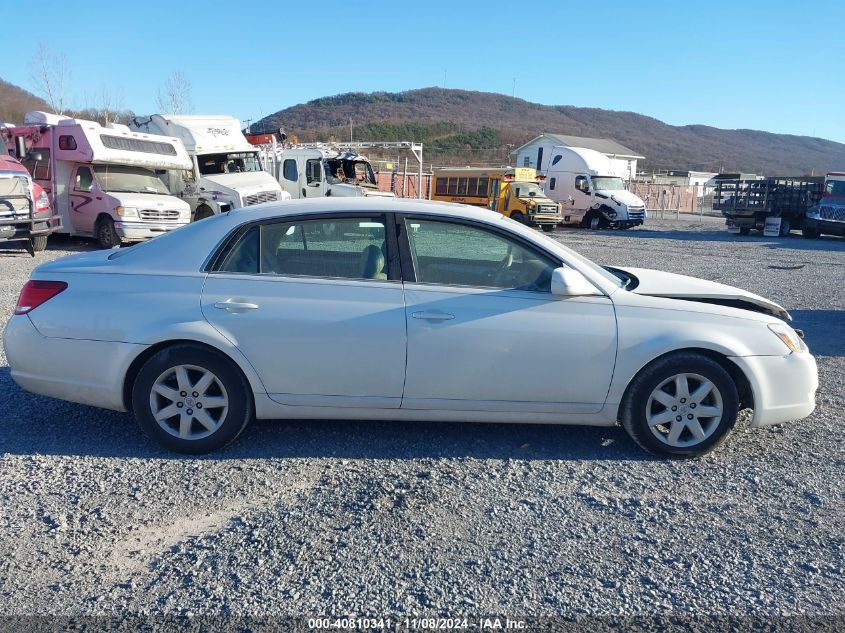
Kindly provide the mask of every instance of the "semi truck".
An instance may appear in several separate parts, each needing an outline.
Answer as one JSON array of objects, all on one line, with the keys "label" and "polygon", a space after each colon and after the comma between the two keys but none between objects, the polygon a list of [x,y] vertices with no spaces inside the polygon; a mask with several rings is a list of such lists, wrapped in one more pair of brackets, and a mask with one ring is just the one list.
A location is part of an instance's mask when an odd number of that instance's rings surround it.
[{"label": "semi truck", "polygon": [[434,171],[434,184],[431,199],[468,204],[488,208],[526,225],[538,227],[547,232],[551,232],[562,220],[560,205],[547,197],[541,187],[542,179],[533,168],[522,168],[505,167],[501,168],[465,168],[439,169]]},{"label": "semi truck", "polygon": [[117,124],[103,126],[93,121],[66,118],[45,112],[26,112],[24,125],[7,128],[6,133],[12,141],[17,155],[36,183],[45,191],[51,207],[61,220],[60,233],[93,237],[106,249],[125,242],[142,241],[182,226],[190,221],[190,209],[187,203],[171,195],[159,177],[159,171],[189,169],[191,162],[181,142],[176,138],[155,137],[131,132],[126,126]]},{"label": "semi truck", "polygon": [[820,200],[808,208],[802,221],[802,233],[805,238],[819,238],[823,234],[845,236],[845,172],[831,172],[826,175]]},{"label": "semi truck", "polygon": [[10,131],[13,126],[3,125],[0,129],[0,242],[22,241],[30,255],[35,256],[36,253],[46,249],[48,236],[62,227],[59,216],[52,212],[48,196],[41,186],[34,182],[28,171],[12,154],[6,145],[6,138],[11,136]]},{"label": "semi truck", "polygon": [[545,179],[544,190],[547,196],[560,204],[564,224],[575,224],[593,229],[612,228],[626,229],[643,224],[647,216],[644,200],[626,189],[623,177],[614,173],[610,159],[602,153],[589,149],[561,145],[553,147]]},{"label": "semi truck", "polygon": [[161,174],[170,191],[189,203],[193,220],[200,220],[220,213],[257,204],[289,198],[274,177],[263,169],[257,149],[249,143],[242,132],[239,119],[223,115],[174,115],[154,114],[150,116],[132,118],[129,127],[136,132],[178,138],[184,145],[190,158],[190,164],[183,170]]}]

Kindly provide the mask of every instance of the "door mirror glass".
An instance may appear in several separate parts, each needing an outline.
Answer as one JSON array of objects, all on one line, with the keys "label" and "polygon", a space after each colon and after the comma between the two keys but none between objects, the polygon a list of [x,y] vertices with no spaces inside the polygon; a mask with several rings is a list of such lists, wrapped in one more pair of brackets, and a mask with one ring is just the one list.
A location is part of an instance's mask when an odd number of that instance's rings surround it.
[{"label": "door mirror glass", "polygon": [[584,193],[589,193],[589,182],[586,176],[582,176],[576,177],[575,186],[576,189]]},{"label": "door mirror glass", "polygon": [[551,283],[551,293],[556,296],[563,297],[586,296],[601,294],[579,271],[570,268],[562,267],[552,270]]}]

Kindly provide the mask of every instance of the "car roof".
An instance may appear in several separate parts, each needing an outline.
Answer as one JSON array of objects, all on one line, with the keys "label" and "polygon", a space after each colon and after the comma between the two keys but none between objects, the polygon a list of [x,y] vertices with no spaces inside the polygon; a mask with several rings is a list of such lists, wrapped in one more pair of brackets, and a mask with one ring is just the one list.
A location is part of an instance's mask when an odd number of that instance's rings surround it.
[{"label": "car roof", "polygon": [[366,197],[323,197],[308,199],[289,200],[265,203],[250,207],[234,209],[229,214],[237,215],[239,222],[260,220],[270,218],[307,213],[338,213],[347,212],[351,213],[372,212],[423,213],[485,220],[489,222],[501,220],[501,214],[486,209],[462,204],[425,200],[371,196]]}]

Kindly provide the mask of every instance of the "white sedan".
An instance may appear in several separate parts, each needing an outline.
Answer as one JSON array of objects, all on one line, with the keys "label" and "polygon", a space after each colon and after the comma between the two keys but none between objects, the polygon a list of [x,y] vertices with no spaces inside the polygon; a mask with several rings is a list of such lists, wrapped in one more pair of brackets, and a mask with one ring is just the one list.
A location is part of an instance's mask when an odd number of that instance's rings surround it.
[{"label": "white sedan", "polygon": [[493,212],[459,205],[386,199],[325,199],[270,204],[212,217],[134,247],[77,255],[40,265],[24,288],[3,336],[13,379],[30,392],[119,411],[132,411],[145,431],[171,450],[200,454],[230,443],[253,418],[365,419],[622,425],[638,444],[654,454],[694,457],[712,449],[728,435],[741,408],[753,408],[753,428],[804,418],[813,412],[818,381],[815,361],[782,307],[759,296],[725,285],[652,270],[600,267],[552,239]]}]

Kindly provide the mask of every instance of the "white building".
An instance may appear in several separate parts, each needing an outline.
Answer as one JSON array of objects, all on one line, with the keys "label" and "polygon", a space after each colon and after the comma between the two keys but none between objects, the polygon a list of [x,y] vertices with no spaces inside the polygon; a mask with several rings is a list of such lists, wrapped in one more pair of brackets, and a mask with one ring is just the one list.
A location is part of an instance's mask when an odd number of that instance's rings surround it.
[{"label": "white building", "polygon": [[645,158],[630,149],[611,139],[601,139],[548,133],[544,133],[512,151],[511,155],[515,157],[514,165],[518,167],[531,167],[541,172],[545,172],[548,168],[552,150],[556,146],[561,146],[585,148],[597,151],[607,156],[611,161],[613,174],[622,178],[627,181],[635,179],[637,172],[637,161]]},{"label": "white building", "polygon": [[637,180],[640,182],[659,184],[667,184],[685,186],[700,186],[705,185],[718,174],[714,172],[673,170],[663,170],[657,171],[639,172]]}]

